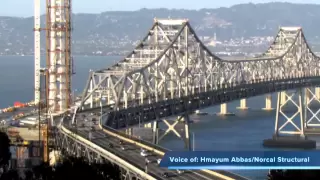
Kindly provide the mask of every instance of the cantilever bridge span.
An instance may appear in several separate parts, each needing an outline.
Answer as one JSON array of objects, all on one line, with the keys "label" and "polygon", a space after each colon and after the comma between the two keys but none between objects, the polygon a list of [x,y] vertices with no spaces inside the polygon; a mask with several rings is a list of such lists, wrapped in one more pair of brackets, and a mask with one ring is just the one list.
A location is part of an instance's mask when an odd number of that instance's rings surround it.
[{"label": "cantilever bridge span", "polygon": [[[307,43],[301,27],[282,27],[267,51],[260,56],[246,59],[224,60],[212,54],[200,40],[191,26],[188,20],[155,19],[154,24],[146,36],[126,58],[110,67],[93,72],[91,72],[81,100],[80,111],[89,111],[102,106],[109,107],[105,116],[105,127],[117,129],[129,128],[140,123],[154,122],[154,129],[158,128],[157,123],[162,120],[168,125],[169,129],[180,137],[179,133],[174,130],[174,125],[179,122],[185,123],[185,138],[189,142],[188,121],[188,114],[195,110],[230,101],[274,92],[285,91],[291,89],[301,89],[297,92],[299,96],[297,105],[298,111],[302,118],[302,107],[307,108],[313,98],[309,95],[315,96],[309,87],[320,85],[320,58],[313,53]],[[284,126],[276,124],[276,134],[283,133],[304,135],[305,123],[301,121],[300,125],[295,125],[296,129],[290,132],[281,131],[289,121],[293,123],[292,119],[285,116],[287,120]],[[302,93],[301,88],[305,88],[307,99],[306,106],[302,106],[301,97]],[[171,125],[164,119],[170,116],[179,116],[177,122]],[[278,103],[277,114],[283,114],[281,108],[282,104]],[[289,101],[293,101],[291,95],[283,93]],[[154,136],[154,143],[160,139]],[[94,103],[96,99],[100,99],[98,103]],[[277,115],[276,122],[280,123]],[[306,122],[312,123],[304,118]],[[190,148],[187,141],[186,145]]]}]

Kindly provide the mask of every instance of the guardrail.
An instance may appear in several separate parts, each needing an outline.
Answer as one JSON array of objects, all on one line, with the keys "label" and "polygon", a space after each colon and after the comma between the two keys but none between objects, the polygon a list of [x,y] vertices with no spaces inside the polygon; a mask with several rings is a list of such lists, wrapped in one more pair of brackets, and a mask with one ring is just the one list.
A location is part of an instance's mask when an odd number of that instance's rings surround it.
[{"label": "guardrail", "polygon": [[112,159],[127,168],[138,174],[143,178],[150,180],[158,180],[136,167],[132,165],[126,161],[115,155],[106,150],[92,142],[78,135],[76,135],[72,132],[66,128],[65,128],[62,124],[60,129],[61,129],[63,133],[64,133],[71,138],[77,141],[77,140],[81,142],[85,143],[86,146],[89,146],[96,151],[100,152],[102,156],[106,157],[107,158]]}]

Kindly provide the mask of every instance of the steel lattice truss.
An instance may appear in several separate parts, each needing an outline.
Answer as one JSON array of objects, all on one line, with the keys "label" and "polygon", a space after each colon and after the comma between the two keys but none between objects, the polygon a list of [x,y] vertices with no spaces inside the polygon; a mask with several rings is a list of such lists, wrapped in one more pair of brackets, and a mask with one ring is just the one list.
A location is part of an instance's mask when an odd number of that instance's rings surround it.
[{"label": "steel lattice truss", "polygon": [[123,60],[106,69],[99,70],[91,73],[84,91],[80,107],[85,110],[84,105],[90,103],[90,108],[94,108],[94,101],[105,97],[104,105],[113,105],[116,109],[120,109],[137,106],[143,104],[151,104],[155,102],[162,101],[189,96],[196,93],[215,91],[225,87],[224,85],[236,87],[238,85],[248,84],[259,81],[270,82],[281,79],[291,79],[295,77],[312,77],[319,76],[320,59],[312,52],[307,43],[301,27],[281,27],[274,41],[266,52],[260,56],[251,59],[231,60],[224,60],[216,56],[208,50],[204,44],[200,41],[188,20],[155,20],[154,24],[142,42]]}]

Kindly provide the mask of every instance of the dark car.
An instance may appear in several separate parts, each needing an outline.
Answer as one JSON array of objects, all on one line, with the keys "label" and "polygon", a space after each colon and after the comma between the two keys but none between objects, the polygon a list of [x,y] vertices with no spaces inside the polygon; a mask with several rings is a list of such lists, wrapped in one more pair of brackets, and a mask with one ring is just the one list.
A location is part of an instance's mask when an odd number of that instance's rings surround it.
[{"label": "dark car", "polygon": [[161,176],[165,178],[168,178],[169,176],[170,175],[166,172],[164,172]]}]

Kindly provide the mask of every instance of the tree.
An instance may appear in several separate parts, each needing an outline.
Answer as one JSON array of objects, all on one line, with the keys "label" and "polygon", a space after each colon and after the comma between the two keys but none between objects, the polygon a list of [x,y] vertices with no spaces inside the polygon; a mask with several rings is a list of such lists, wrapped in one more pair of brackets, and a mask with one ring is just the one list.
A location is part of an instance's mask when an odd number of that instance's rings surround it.
[{"label": "tree", "polygon": [[55,168],[54,179],[58,180],[69,179],[85,179],[106,180],[120,180],[120,171],[118,167],[114,166],[110,163],[106,162],[100,164],[96,163],[92,163],[90,164],[86,162],[84,158],[68,157],[67,157],[63,159],[62,163]]},{"label": "tree", "polygon": [[20,180],[20,178],[17,170],[10,170],[5,172],[1,175],[0,180]]},{"label": "tree", "polygon": [[[100,164],[94,163],[89,164],[84,158],[78,158],[69,156],[65,156],[60,163],[53,167],[46,163],[43,163],[25,172],[24,180],[59,180],[82,179],[106,180],[121,180],[120,171],[118,167],[111,164],[112,163],[105,162]],[[17,171],[11,170],[1,175],[0,180],[19,180],[21,179],[18,175]]]},{"label": "tree", "polygon": [[10,140],[6,133],[2,132],[0,132],[0,168],[4,169],[4,167],[6,167],[9,163],[10,158],[11,160],[10,145]]}]

